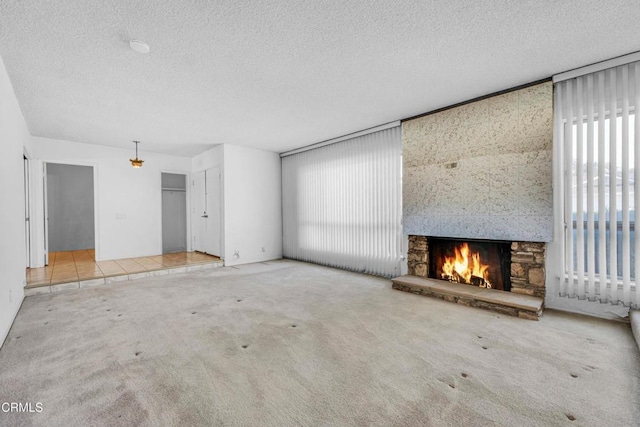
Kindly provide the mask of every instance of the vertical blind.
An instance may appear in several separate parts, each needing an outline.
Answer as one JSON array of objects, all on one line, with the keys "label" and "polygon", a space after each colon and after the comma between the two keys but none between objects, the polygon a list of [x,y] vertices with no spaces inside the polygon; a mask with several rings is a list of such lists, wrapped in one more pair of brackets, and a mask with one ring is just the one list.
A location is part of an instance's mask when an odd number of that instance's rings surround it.
[{"label": "vertical blind", "polygon": [[398,126],[282,158],[283,216],[283,254],[288,258],[389,277],[399,275],[402,245],[401,158],[401,130]]},{"label": "vertical blind", "polygon": [[635,207],[640,205],[640,190],[637,186],[640,162],[640,130],[640,116],[636,110],[640,103],[640,61],[555,83],[555,132],[562,145],[562,167],[564,242],[564,269],[565,279],[559,295],[637,307],[640,290],[636,285],[636,275],[640,270],[640,243],[635,226]]}]

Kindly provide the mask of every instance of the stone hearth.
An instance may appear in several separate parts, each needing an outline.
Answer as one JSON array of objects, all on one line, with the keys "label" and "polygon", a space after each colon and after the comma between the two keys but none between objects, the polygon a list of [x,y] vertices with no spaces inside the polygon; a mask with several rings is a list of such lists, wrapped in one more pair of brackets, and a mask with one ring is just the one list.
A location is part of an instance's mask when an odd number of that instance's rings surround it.
[{"label": "stone hearth", "polygon": [[433,297],[525,318],[538,319],[542,313],[545,294],[545,243],[533,242],[511,242],[511,263],[510,268],[511,288],[510,292],[488,289],[479,289],[471,285],[457,284],[435,279],[428,278],[429,270],[429,238],[425,236],[410,235],[408,251],[408,275],[393,279],[393,288],[396,289]]},{"label": "stone hearth", "polygon": [[537,321],[542,316],[543,302],[542,298],[491,289],[482,288],[465,284],[452,283],[440,280],[407,275],[392,279],[392,285],[393,289],[441,299],[460,304],[489,310],[504,314]]}]

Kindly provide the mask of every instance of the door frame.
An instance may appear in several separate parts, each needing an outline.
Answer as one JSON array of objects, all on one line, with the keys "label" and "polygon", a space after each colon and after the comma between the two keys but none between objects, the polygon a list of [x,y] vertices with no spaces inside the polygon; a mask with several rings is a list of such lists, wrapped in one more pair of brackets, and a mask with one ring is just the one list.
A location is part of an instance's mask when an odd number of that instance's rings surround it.
[{"label": "door frame", "polygon": [[25,254],[26,268],[31,268],[33,263],[33,227],[32,222],[33,205],[32,196],[33,192],[32,177],[32,161],[27,149],[23,147],[24,182],[25,212],[26,217],[25,218],[25,245],[26,243]]},{"label": "door frame", "polygon": [[87,166],[93,168],[93,187],[94,209],[94,240],[95,260],[99,261],[101,257],[99,226],[99,205],[98,164],[90,162],[67,161],[61,160],[41,160],[42,168],[39,168],[42,178],[41,182],[43,183],[42,194],[43,205],[41,211],[43,216],[42,218],[44,226],[43,235],[38,237],[43,244],[43,251],[45,258],[46,266],[48,263],[48,219],[47,214],[48,206],[46,182],[46,164],[52,164],[78,166]]},{"label": "door frame", "polygon": [[[193,172],[189,187],[192,187],[190,200],[192,203],[189,216],[192,218],[193,227],[189,238],[193,251],[204,252],[200,243],[201,241],[196,238],[196,233],[200,232],[201,226],[201,221],[202,213],[196,212],[196,208],[199,207],[199,203],[195,200],[191,200],[202,196],[204,200],[203,210],[204,208],[203,214],[206,210],[206,175],[205,170],[200,170],[202,171]],[[201,173],[203,177],[202,184],[202,194],[196,193],[196,181]]]},{"label": "door frame", "polygon": [[[205,169],[200,169],[192,171],[190,184],[189,185],[190,189],[195,187],[195,178],[197,174],[202,173],[204,174],[204,181],[206,185],[206,171],[207,172],[218,168],[220,175],[219,183],[220,187],[220,228],[219,232],[220,254],[216,254],[221,260],[225,260],[225,255],[224,214],[224,168],[222,163],[217,163]],[[193,209],[190,209],[190,217],[192,221],[196,221],[200,214],[194,211],[195,207],[195,203],[192,203]],[[190,244],[193,244],[193,241],[196,231],[195,225],[191,230],[190,239]],[[195,193],[192,193],[190,200],[195,197]],[[206,199],[205,201],[205,210],[206,208]],[[206,192],[206,186],[205,187],[205,194]]]},{"label": "door frame", "polygon": [[217,171],[219,175],[219,187],[218,192],[220,196],[219,205],[219,216],[218,245],[220,253],[216,254],[211,254],[223,259],[224,250],[223,249],[223,196],[222,169],[222,165],[218,164],[209,169],[205,170],[205,192],[207,196],[205,200],[205,207],[207,207],[209,199],[208,200],[207,177],[207,171],[213,172]]},{"label": "door frame", "polygon": [[186,251],[189,252],[193,251],[192,245],[191,221],[190,207],[191,205],[191,184],[190,186],[191,175],[189,172],[166,169],[161,169],[158,174],[159,184],[159,209],[160,215],[159,234],[159,253],[163,254],[162,229],[162,218],[163,213],[162,210],[162,174],[164,173],[181,175],[185,175],[185,183],[186,201],[185,205],[186,211]]}]

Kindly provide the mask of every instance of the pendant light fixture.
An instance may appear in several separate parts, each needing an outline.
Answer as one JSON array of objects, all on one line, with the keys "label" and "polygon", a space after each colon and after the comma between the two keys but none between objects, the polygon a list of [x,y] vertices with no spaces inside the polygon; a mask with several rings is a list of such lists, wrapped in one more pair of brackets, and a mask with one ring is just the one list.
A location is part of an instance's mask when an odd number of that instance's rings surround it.
[{"label": "pendant light fixture", "polygon": [[138,147],[139,141],[133,141],[136,145],[136,155],[135,159],[130,159],[131,164],[133,168],[141,168],[142,166],[144,161],[140,159],[138,159]]}]

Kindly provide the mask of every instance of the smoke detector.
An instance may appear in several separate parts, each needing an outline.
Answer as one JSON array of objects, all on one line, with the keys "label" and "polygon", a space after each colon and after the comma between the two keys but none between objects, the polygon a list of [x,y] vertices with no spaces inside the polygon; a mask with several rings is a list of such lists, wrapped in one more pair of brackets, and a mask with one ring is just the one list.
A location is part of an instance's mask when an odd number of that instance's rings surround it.
[{"label": "smoke detector", "polygon": [[147,54],[150,50],[149,45],[143,41],[139,40],[131,40],[129,43],[131,49],[139,53],[143,54]]}]

